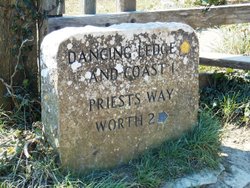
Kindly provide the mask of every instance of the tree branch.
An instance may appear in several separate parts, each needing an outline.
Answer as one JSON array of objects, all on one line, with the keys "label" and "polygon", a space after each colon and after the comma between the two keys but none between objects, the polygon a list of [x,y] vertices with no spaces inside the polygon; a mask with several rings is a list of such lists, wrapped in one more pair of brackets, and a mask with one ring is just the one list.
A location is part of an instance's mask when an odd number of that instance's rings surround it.
[{"label": "tree branch", "polygon": [[26,39],[23,41],[22,42],[19,48],[18,54],[17,57],[17,61],[15,66],[14,71],[10,78],[10,84],[7,83],[4,79],[0,77],[0,80],[2,83],[6,88],[8,93],[11,97],[14,104],[16,108],[19,108],[19,105],[16,99],[18,97],[15,94],[14,87],[13,89],[14,78],[18,71],[18,67],[20,63],[20,58],[22,54],[22,50],[24,46],[27,42],[30,42],[34,40],[34,38],[30,39]]}]

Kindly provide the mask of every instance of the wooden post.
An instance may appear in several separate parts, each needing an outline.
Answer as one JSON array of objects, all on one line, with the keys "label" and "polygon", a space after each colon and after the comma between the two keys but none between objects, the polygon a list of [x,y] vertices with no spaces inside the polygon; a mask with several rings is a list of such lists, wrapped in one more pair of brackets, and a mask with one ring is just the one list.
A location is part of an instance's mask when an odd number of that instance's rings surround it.
[{"label": "wooden post", "polygon": [[83,0],[83,14],[96,14],[96,0]]},{"label": "wooden post", "polygon": [[65,11],[65,0],[41,0],[41,4],[44,11],[45,10],[48,14],[48,15],[55,16],[62,16],[62,15]]},{"label": "wooden post", "polygon": [[7,93],[7,91],[5,85],[1,82],[4,81],[9,84],[11,73],[12,64],[13,58],[11,55],[11,48],[12,50],[11,41],[11,22],[12,10],[7,8],[13,4],[14,3],[8,0],[4,0],[0,3],[5,6],[4,7],[0,7],[0,64],[1,68],[0,69],[0,79],[2,79],[2,81],[0,81],[0,107],[2,107],[9,110],[10,108],[10,101],[8,98],[4,98]]},{"label": "wooden post", "polygon": [[116,0],[116,4],[117,10],[119,12],[121,12],[136,11],[136,0]]},{"label": "wooden post", "polygon": [[[62,16],[65,12],[65,0],[40,0],[40,7],[41,7],[43,11],[45,11],[48,17],[58,17]],[[44,37],[48,32],[47,31],[48,25],[48,21],[49,20],[45,19],[40,23],[39,24],[39,39],[38,46],[40,47],[41,42]],[[41,25],[41,29],[40,27]]]}]

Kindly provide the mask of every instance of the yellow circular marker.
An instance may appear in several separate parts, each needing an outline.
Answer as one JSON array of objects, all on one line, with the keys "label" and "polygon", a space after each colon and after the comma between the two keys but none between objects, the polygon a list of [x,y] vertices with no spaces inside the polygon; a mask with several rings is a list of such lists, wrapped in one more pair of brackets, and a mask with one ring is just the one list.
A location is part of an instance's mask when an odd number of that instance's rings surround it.
[{"label": "yellow circular marker", "polygon": [[188,41],[186,40],[181,44],[180,48],[182,53],[185,54],[189,53],[191,47]]}]

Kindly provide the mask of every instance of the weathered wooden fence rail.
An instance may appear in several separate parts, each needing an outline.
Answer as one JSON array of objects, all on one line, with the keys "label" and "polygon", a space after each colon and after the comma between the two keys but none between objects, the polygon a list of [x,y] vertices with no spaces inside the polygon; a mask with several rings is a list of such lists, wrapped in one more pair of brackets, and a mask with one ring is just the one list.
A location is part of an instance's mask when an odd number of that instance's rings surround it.
[{"label": "weathered wooden fence rail", "polygon": [[239,69],[250,70],[250,56],[238,55],[229,54],[211,53],[201,53],[200,56],[200,64],[208,66],[226,67],[230,68]]},{"label": "weathered wooden fence rail", "polygon": [[230,24],[245,23],[250,22],[250,2],[249,4],[231,5],[221,6],[217,6],[206,8],[191,8],[173,9],[161,11],[141,12],[127,12],[112,14],[106,14],[86,15],[74,17],[75,16],[67,16],[52,18],[50,18],[48,22],[49,26],[49,32],[65,27],[79,27],[87,25],[104,26],[108,26],[113,24],[126,23],[137,22],[135,23],[156,22],[180,22],[185,23],[191,26],[196,29],[199,28],[205,28],[222,25]]}]

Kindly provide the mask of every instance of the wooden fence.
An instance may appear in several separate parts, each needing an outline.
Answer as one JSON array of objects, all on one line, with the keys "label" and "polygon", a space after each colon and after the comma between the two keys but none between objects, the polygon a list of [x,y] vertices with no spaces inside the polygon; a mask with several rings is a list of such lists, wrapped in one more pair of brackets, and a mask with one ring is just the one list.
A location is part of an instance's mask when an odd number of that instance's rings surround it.
[{"label": "wooden fence", "polygon": [[136,0],[116,0],[117,10],[118,12],[122,12],[124,13],[110,14],[96,14],[96,0],[78,0],[82,1],[83,7],[83,15],[75,17],[73,16],[62,16],[55,18],[49,18],[49,32],[59,29],[63,27],[72,26],[76,27],[79,26],[91,25],[100,26],[108,26],[112,24],[138,22],[136,23],[155,22],[157,21],[162,22],[182,22],[187,24],[191,26],[196,29],[199,28],[205,28],[214,26],[230,24],[245,23],[250,22],[250,3],[248,4],[229,5],[221,6],[216,6],[196,8],[189,8],[173,9],[161,11],[140,12],[136,12]]},{"label": "wooden fence", "polygon": [[250,3],[245,5],[233,5],[213,7],[207,8],[186,8],[180,9],[159,11],[145,12],[128,12],[113,14],[89,15],[85,15],[74,17],[70,16],[66,16],[54,18],[49,19],[49,32],[65,27],[72,26],[76,27],[79,26],[91,25],[100,26],[108,26],[112,24],[138,22],[136,23],[155,22],[182,22],[187,24],[191,26],[196,29],[201,28],[206,28],[214,26],[229,24],[242,23],[250,22]]}]

